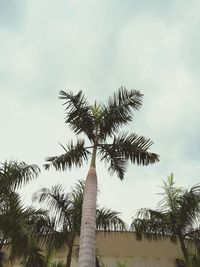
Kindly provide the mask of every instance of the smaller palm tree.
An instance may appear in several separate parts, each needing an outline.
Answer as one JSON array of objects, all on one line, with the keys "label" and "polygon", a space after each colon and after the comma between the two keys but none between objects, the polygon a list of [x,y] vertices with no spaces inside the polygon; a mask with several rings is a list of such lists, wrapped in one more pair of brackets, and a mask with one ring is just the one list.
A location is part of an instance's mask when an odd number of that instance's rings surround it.
[{"label": "smaller palm tree", "polygon": [[[36,227],[37,218],[44,216],[44,212],[40,210],[36,210],[31,207],[28,208],[23,206],[19,194],[11,192],[9,196],[5,196],[3,206],[0,206],[3,208],[0,217],[1,248],[8,248],[9,254],[9,259],[12,261],[17,258],[22,260],[24,266],[32,266],[45,267],[41,263],[43,257],[41,251],[42,251],[38,244],[37,236]],[[37,260],[37,266],[36,263],[36,258]]]},{"label": "smaller palm tree", "polygon": [[2,250],[5,245],[9,242],[11,249],[11,260],[17,255],[23,255],[20,253],[24,252],[24,248],[26,248],[26,244],[22,249],[23,244],[28,240],[22,235],[23,231],[24,219],[30,214],[31,210],[26,210],[23,206],[21,202],[19,194],[16,193],[15,190],[31,180],[36,178],[39,174],[40,170],[36,165],[28,165],[24,162],[10,161],[5,161],[4,163],[0,163],[0,265],[4,266],[3,265],[5,254]]},{"label": "smaller palm tree", "polygon": [[150,239],[165,238],[166,236],[170,236],[171,241],[175,242],[179,240],[184,257],[187,267],[191,267],[191,262],[189,252],[189,248],[196,249],[200,247],[200,231],[197,226],[200,221],[200,185],[196,185],[189,189],[180,188],[175,186],[173,173],[168,178],[167,182],[164,182],[163,187],[163,192],[160,194],[163,196],[162,200],[158,203],[158,207],[156,210],[148,209],[142,209],[137,213],[137,218],[133,220],[131,227],[136,233],[137,238],[140,239],[145,238]]},{"label": "smaller palm tree", "polygon": [[[43,188],[35,193],[33,197],[33,201],[37,201],[40,203],[46,203],[53,216],[53,219],[50,219],[43,229],[45,234],[47,232],[46,238],[44,240],[49,250],[56,249],[56,250],[68,248],[66,267],[70,267],[72,258],[73,248],[75,246],[75,238],[80,235],[81,217],[82,211],[83,193],[85,185],[84,181],[79,181],[70,193],[66,193],[62,185],[58,185],[54,186],[50,189],[46,188]],[[97,229],[105,231],[112,231],[125,230],[126,228],[125,224],[119,216],[119,213],[105,208],[97,209]]]}]

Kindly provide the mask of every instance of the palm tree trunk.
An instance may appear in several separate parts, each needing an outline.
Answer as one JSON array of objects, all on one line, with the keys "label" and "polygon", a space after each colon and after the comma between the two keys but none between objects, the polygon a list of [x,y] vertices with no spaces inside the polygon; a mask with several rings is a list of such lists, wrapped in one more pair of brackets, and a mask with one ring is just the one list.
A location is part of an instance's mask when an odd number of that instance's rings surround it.
[{"label": "palm tree trunk", "polygon": [[73,244],[72,246],[70,245],[68,249],[67,259],[66,263],[66,267],[70,267],[71,266],[71,262],[73,250]]},{"label": "palm tree trunk", "polygon": [[80,238],[79,261],[79,267],[95,267],[95,251],[96,229],[96,209],[97,187],[97,177],[95,167],[90,167],[86,180],[83,202],[82,210],[81,233]]},{"label": "palm tree trunk", "polygon": [[0,246],[0,267],[3,267],[3,258],[1,254],[2,254],[2,249],[3,245],[1,243]]},{"label": "palm tree trunk", "polygon": [[190,259],[189,258],[188,252],[185,245],[184,240],[183,238],[179,236],[179,240],[181,245],[181,247],[184,257],[186,263],[186,267],[191,267],[190,263]]}]

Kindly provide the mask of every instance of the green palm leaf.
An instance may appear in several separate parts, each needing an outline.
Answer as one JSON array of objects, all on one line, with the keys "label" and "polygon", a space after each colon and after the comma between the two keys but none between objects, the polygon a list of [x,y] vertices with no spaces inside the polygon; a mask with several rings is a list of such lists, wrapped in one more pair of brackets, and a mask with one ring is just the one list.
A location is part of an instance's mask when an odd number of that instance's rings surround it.
[{"label": "green palm leaf", "polygon": [[140,209],[136,215],[136,219],[134,219],[131,225],[131,228],[134,232],[135,230],[136,238],[140,240],[140,239],[145,238],[149,240],[154,239],[160,239],[165,237],[171,233],[170,223],[168,223],[168,215],[161,212],[157,210],[148,209],[142,208],[144,209]]},{"label": "green palm leaf", "polygon": [[159,157],[157,154],[149,152],[148,150],[153,143],[151,140],[144,137],[133,134],[129,135],[125,133],[118,136],[118,137],[114,136],[113,143],[111,144],[99,144],[99,153],[101,157],[101,160],[105,160],[106,162],[110,162],[109,170],[117,173],[120,179],[123,179],[126,169],[128,159],[133,163],[137,163],[139,165],[148,165],[159,161]]},{"label": "green palm leaf", "polygon": [[46,158],[46,161],[50,163],[48,163],[44,165],[45,169],[49,169],[51,165],[52,166],[55,167],[56,170],[64,170],[68,168],[71,169],[72,166],[74,165],[78,167],[80,167],[82,166],[84,161],[88,161],[88,156],[91,154],[84,146],[85,143],[84,140],[77,140],[77,143],[74,145],[72,140],[66,147],[62,146],[64,149],[66,153],[61,155],[62,156],[55,156]]},{"label": "green palm leaf", "polygon": [[18,188],[24,184],[34,179],[39,175],[40,169],[35,165],[28,165],[24,162],[8,161],[3,162],[5,163],[1,163],[0,172],[0,192],[5,193],[5,192],[10,190],[14,190]]},{"label": "green palm leaf", "polygon": [[116,173],[121,180],[123,180],[124,176],[127,166],[127,160],[124,159],[118,152],[115,148],[114,146],[107,145],[103,145],[99,150],[99,153],[102,161],[105,160],[105,162],[109,165],[108,170],[110,174],[112,174]]},{"label": "green palm leaf", "polygon": [[172,173],[167,177],[167,181],[163,181],[163,185],[162,186],[163,192],[159,193],[162,197],[161,201],[158,204],[158,205],[162,210],[163,212],[172,211],[176,211],[179,205],[179,203],[178,202],[183,191],[183,189],[179,187],[175,186],[174,178],[174,174]]},{"label": "green palm leaf", "polygon": [[50,187],[52,188],[50,189],[45,187],[33,194],[33,196],[32,200],[41,203],[45,203],[53,210],[54,214],[57,219],[57,223],[61,224],[66,223],[66,219],[71,211],[71,209],[72,203],[70,198],[70,194],[64,192],[64,189],[62,185],[58,184],[58,185]]},{"label": "green palm leaf", "polygon": [[82,133],[82,132],[86,134],[90,140],[93,139],[94,123],[94,121],[91,110],[91,107],[86,100],[85,96],[83,95],[82,91],[79,91],[76,95],[71,92],[60,91],[60,95],[59,98],[65,100],[64,104],[66,113],[66,121],[65,121],[76,134]]},{"label": "green palm leaf", "polygon": [[100,128],[101,136],[105,138],[107,135],[111,136],[123,125],[127,125],[133,118],[133,110],[139,110],[142,104],[142,98],[143,96],[139,91],[135,90],[128,90],[124,87],[120,87],[116,94],[115,92],[112,98],[111,96],[108,101],[108,104],[103,106],[102,109],[102,118],[103,118],[100,124]]},{"label": "green palm leaf", "polygon": [[110,209],[103,208],[101,209],[97,209],[97,221],[96,219],[97,230],[112,231],[121,231],[126,230],[126,226],[122,219],[119,216],[119,212],[113,211]]},{"label": "green palm leaf", "polygon": [[22,267],[44,267],[46,261],[41,248],[33,242],[29,248],[27,256],[25,259],[23,265],[22,263]]}]

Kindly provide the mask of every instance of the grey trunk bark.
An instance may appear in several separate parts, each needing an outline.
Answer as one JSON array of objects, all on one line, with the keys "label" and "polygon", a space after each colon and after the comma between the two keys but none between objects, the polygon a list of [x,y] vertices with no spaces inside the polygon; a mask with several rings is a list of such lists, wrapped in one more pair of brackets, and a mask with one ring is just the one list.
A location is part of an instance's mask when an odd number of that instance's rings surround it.
[{"label": "grey trunk bark", "polygon": [[95,267],[96,262],[95,257],[96,235],[96,209],[97,187],[97,178],[96,171],[94,167],[90,167],[86,180],[86,183],[84,193],[82,212],[81,231],[80,239],[79,260],[79,267]]}]

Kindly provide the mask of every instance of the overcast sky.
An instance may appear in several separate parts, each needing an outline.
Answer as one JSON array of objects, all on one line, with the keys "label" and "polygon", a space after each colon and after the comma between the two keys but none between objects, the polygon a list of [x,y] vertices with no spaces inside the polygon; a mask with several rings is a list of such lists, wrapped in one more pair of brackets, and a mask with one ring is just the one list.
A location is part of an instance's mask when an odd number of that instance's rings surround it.
[{"label": "overcast sky", "polygon": [[188,187],[200,182],[200,120],[199,116],[200,112],[200,58],[199,54],[200,40],[199,30],[200,26],[200,0],[139,1],[135,0],[98,0],[94,1],[90,0],[0,0],[0,139],[0,160],[13,159],[38,164],[42,170],[38,179],[22,190],[24,203],[30,203],[31,194],[43,186],[49,186],[61,183],[69,190],[77,180],[85,178],[88,166],[86,165],[81,169],[63,173],[52,170],[46,172],[42,167],[45,162],[45,157],[64,153],[58,143],[66,144],[73,136],[64,122],[64,113],[61,100],[57,99],[60,90],[72,90],[77,93],[81,88],[91,103],[97,100],[104,101],[122,85],[129,89],[139,89],[144,95],[144,101],[141,111],[135,114],[134,122],[125,129],[151,138],[154,142],[151,151],[160,154],[160,163],[146,167],[130,165],[122,183],[116,176],[110,177],[103,165],[97,165],[100,193],[98,199],[100,205],[122,212],[122,217],[129,223],[136,210],[143,207],[154,208],[159,198],[157,194],[162,181],[173,171],[177,185]]}]

